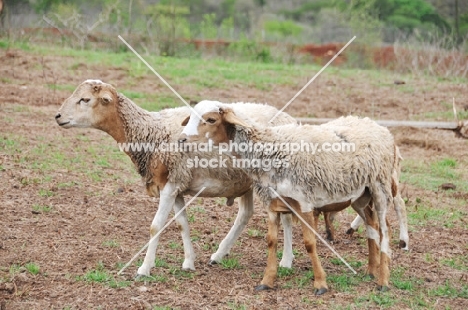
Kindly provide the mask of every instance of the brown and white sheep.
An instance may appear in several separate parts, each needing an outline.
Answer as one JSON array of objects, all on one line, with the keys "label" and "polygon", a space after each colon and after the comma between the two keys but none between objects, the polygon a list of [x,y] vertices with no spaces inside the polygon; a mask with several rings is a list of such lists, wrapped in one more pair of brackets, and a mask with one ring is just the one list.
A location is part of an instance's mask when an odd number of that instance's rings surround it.
[{"label": "brown and white sheep", "polygon": [[[390,253],[389,236],[386,218],[388,206],[393,201],[392,188],[392,176],[397,156],[393,137],[388,130],[367,118],[346,117],[318,126],[302,125],[288,125],[269,127],[251,126],[230,109],[221,103],[202,101],[195,106],[195,110],[203,119],[193,116],[187,121],[179,142],[184,143],[195,141],[202,143],[210,140],[216,145],[226,147],[229,141],[238,147],[229,152],[235,156],[253,161],[261,159],[279,160],[281,164],[268,171],[255,167],[245,170],[255,183],[255,190],[269,208],[268,237],[269,255],[264,277],[258,289],[272,288],[278,267],[275,258],[277,239],[278,214],[289,210],[281,207],[277,208],[270,202],[279,195],[290,198],[292,208],[310,225],[314,224],[313,210],[335,203],[351,202],[352,206],[365,221],[368,238],[369,258],[368,274],[372,276],[379,274],[378,281],[379,289],[388,290]],[[325,273],[318,259],[315,236],[303,222],[302,227],[305,245],[313,264],[315,294],[324,294],[328,289]],[[319,145],[338,143],[352,143],[354,147],[353,153],[343,152],[299,152],[293,153],[289,150],[268,148],[264,146],[282,143],[300,143],[304,142]],[[217,123],[225,123],[226,133],[221,135],[210,130]],[[372,210],[368,205],[372,199],[374,206]],[[284,165],[286,159],[289,165]]]},{"label": "brown and white sheep", "polygon": [[[228,205],[232,205],[234,198],[241,197],[238,214],[233,226],[212,257],[210,263],[218,262],[227,254],[253,214],[253,204],[252,181],[242,169],[234,169],[230,163],[230,157],[226,156],[227,169],[207,169],[187,168],[188,155],[182,152],[174,152],[158,151],[158,146],[176,141],[182,129],[180,124],[190,113],[188,108],[165,109],[159,112],[149,112],[139,107],[123,95],[118,93],[114,87],[99,80],[87,80],[78,86],[71,96],[64,101],[55,118],[60,127],[65,128],[79,127],[100,129],[113,137],[120,145],[132,143],[149,143],[156,147],[153,151],[127,149],[126,153],[131,158],[143,180],[149,196],[160,196],[159,207],[151,225],[150,232],[151,238],[162,228],[172,208],[177,212],[184,207],[184,195],[193,195],[206,186],[200,197],[227,197]],[[176,220],[180,228],[183,241],[185,257],[182,268],[194,270],[195,255],[191,242],[188,221],[184,211]],[[245,110],[254,122],[265,123],[279,110],[265,105],[239,104],[230,106],[239,113]],[[138,270],[138,275],[149,275],[154,263],[159,237],[150,242],[143,264]],[[292,257],[291,241],[285,244],[284,266],[291,267]],[[216,152],[196,152],[193,154],[207,160],[219,156]],[[282,113],[276,124],[295,123],[294,119],[285,113]],[[291,236],[291,222],[289,214],[283,221],[286,236]]]}]

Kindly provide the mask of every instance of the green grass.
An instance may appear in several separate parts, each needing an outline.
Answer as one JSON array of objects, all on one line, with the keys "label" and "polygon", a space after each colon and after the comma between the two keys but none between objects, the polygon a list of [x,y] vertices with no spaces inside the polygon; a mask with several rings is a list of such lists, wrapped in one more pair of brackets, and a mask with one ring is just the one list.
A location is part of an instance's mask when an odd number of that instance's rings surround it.
[{"label": "green grass", "polygon": [[157,282],[164,283],[168,281],[167,277],[164,275],[153,275],[149,276],[144,276],[140,277],[135,281],[142,282]]},{"label": "green grass", "polygon": [[40,271],[40,266],[32,262],[30,262],[26,264],[25,267],[28,272],[33,275],[37,275]]},{"label": "green grass", "polygon": [[186,271],[175,267],[170,267],[169,269],[169,273],[179,279],[193,279],[194,277],[194,273],[190,271]]},{"label": "green grass", "polygon": [[[302,257],[303,253],[297,250],[298,249],[293,249],[293,255],[297,258]],[[283,250],[278,250],[277,253],[277,257],[280,261],[282,258],[283,254]],[[268,255],[268,251],[265,251],[266,255]]]},{"label": "green grass", "polygon": [[220,262],[221,267],[224,269],[240,269],[241,267],[240,262],[239,264],[238,258],[234,257],[229,257],[227,258],[223,258]]},{"label": "green grass", "polygon": [[90,283],[99,283],[103,285],[107,286],[111,288],[119,288],[126,287],[131,285],[132,281],[122,280],[117,280],[109,271],[105,269],[103,263],[99,262],[96,267],[96,268],[89,271],[83,275],[75,278],[79,281],[84,281]]},{"label": "green grass", "polygon": [[357,275],[343,274],[329,274],[327,277],[327,281],[329,282],[331,287],[335,290],[339,291],[340,292],[346,292],[353,291],[356,286],[362,282],[362,278],[361,280]]},{"label": "green grass", "polygon": [[54,192],[53,192],[49,190],[44,189],[40,189],[39,191],[39,195],[42,197],[50,197],[54,196]]},{"label": "green grass", "polygon": [[313,284],[313,271],[308,271],[301,274],[294,280],[295,282],[296,287],[301,288],[302,288],[306,287],[310,285],[312,286]]},{"label": "green grass", "polygon": [[468,182],[462,176],[462,171],[463,167],[459,167],[458,160],[451,158],[444,158],[439,160],[430,162],[415,160],[404,160],[402,169],[401,182],[411,184],[427,190],[435,191],[439,190],[440,185],[446,183],[452,183],[456,185],[458,191],[468,192]]},{"label": "green grass", "polygon": [[62,85],[54,84],[47,84],[47,87],[53,90],[63,90],[67,91],[72,92],[76,89],[76,85],[70,85],[66,84]]},{"label": "green grass", "polygon": [[52,207],[51,206],[35,204],[32,206],[32,210],[37,213],[47,213],[51,211],[52,209]]},{"label": "green grass", "polygon": [[423,280],[405,276],[405,269],[400,267],[399,267],[392,269],[390,276],[390,283],[396,288],[400,290],[413,291],[417,289],[423,282]]},{"label": "green grass", "polygon": [[278,278],[288,277],[294,274],[295,273],[294,268],[278,267],[278,269],[277,274]]},{"label": "green grass", "polygon": [[118,242],[115,240],[107,240],[103,242],[102,245],[106,247],[113,248],[119,247],[119,242]]},{"label": "green grass", "polygon": [[247,232],[250,237],[257,238],[262,238],[264,237],[264,233],[261,231],[257,229],[249,228]]},{"label": "green grass", "polygon": [[416,198],[416,202],[414,206],[407,204],[407,209],[408,223],[409,227],[429,225],[431,223],[448,228],[452,228],[456,226],[460,226],[465,227],[467,226],[463,219],[467,216],[468,212],[459,209],[449,208],[451,209],[445,207],[435,208],[428,203],[426,199]]},{"label": "green grass", "polygon": [[180,243],[172,241],[168,244],[169,248],[170,248],[174,250],[180,249],[184,248],[183,247]]},{"label": "green grass", "polygon": [[428,295],[430,296],[441,297],[454,298],[458,297],[463,298],[468,298],[468,285],[466,284],[462,285],[461,288],[458,288],[453,285],[450,281],[446,280],[444,284],[437,287],[428,291]]},{"label": "green grass", "polygon": [[231,310],[245,310],[250,309],[245,305],[240,304],[236,301],[228,301],[227,304],[227,308]]},{"label": "green grass", "polygon": [[451,258],[445,258],[440,260],[440,263],[453,269],[464,271],[468,271],[468,256],[466,255],[459,255]]},{"label": "green grass", "polygon": [[[352,267],[356,268],[360,268],[363,264],[363,262],[359,261],[358,262],[355,258],[349,257],[344,257],[345,261]],[[335,265],[345,265],[343,261],[342,262],[340,258],[334,257],[330,259],[330,262]]]},{"label": "green grass", "polygon": [[[280,63],[239,62],[221,59],[213,59],[162,57],[150,55],[143,55],[147,62],[174,87],[178,85],[192,85],[199,89],[213,88],[222,89],[229,89],[232,84],[242,85],[267,91],[278,85],[288,85],[295,84],[298,77],[309,77],[321,68],[314,65],[292,65],[286,66]],[[119,53],[102,50],[86,50],[21,43],[7,44],[14,48],[18,48],[32,52],[37,55],[73,57],[75,63],[67,69],[73,73],[81,63],[85,63],[89,66],[95,66],[118,67],[126,70],[130,76],[136,79],[144,77],[153,79],[155,83],[161,83],[157,77],[130,51]],[[143,98],[144,94],[127,91],[127,94],[139,96]],[[51,85],[52,88],[68,86]],[[107,81],[113,83],[120,81]],[[174,97],[176,101],[180,100]]]}]

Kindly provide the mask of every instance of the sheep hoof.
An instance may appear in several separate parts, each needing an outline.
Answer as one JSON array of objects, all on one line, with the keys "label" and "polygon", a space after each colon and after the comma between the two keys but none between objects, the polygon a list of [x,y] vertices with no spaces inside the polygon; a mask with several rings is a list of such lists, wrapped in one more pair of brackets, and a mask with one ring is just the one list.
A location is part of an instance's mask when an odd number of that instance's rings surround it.
[{"label": "sheep hoof", "polygon": [[386,292],[390,290],[388,286],[382,286],[380,285],[376,288],[381,292]]},{"label": "sheep hoof", "polygon": [[209,260],[208,264],[209,266],[213,266],[218,264],[218,262],[214,260]]},{"label": "sheep hoof", "polygon": [[346,232],[347,235],[353,235],[353,234],[355,230],[353,228],[349,228]]},{"label": "sheep hoof", "polygon": [[137,273],[134,277],[134,280],[141,280],[147,277],[147,276],[140,274]]},{"label": "sheep hoof", "polygon": [[404,250],[408,250],[406,242],[402,240],[400,240],[399,243],[399,248]]},{"label": "sheep hoof", "polygon": [[328,289],[326,288],[322,288],[318,289],[315,289],[314,294],[317,296],[322,295],[328,291]]},{"label": "sheep hoof", "polygon": [[262,284],[260,285],[259,285],[255,287],[255,291],[263,291],[268,290],[272,290],[275,289],[267,285],[263,284]]}]

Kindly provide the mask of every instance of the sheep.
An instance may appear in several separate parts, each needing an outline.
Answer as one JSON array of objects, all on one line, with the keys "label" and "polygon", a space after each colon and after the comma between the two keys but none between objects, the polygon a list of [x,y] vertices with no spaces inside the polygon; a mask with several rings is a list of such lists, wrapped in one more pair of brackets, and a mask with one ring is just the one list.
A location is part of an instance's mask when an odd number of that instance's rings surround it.
[{"label": "sheep", "polygon": [[[400,163],[403,158],[397,146],[395,146],[395,152],[396,159],[394,163],[394,167],[392,175],[392,187],[393,203],[395,211],[397,215],[400,230],[399,231],[399,248],[408,252],[409,248],[409,239],[406,209],[404,200],[402,199],[401,194],[399,182],[400,174],[401,170]],[[352,235],[364,221],[359,215],[352,222],[349,229],[345,233],[349,235]]]},{"label": "sheep", "polygon": [[[405,205],[399,190],[394,190],[393,194],[394,206],[400,226],[400,236],[399,247],[405,250],[409,250],[409,240],[406,211]],[[314,210],[315,225],[317,225],[318,217],[323,212],[325,224],[327,240],[334,241],[334,229],[332,223],[337,212],[342,209],[348,207],[350,203],[343,202],[338,204],[333,204],[329,206]],[[210,133],[216,132],[216,136],[215,139],[225,140],[228,135],[228,131],[233,129],[231,125],[218,121],[216,122],[212,119],[210,125]],[[402,158],[397,146],[396,149],[396,158],[393,173],[393,182],[395,188],[399,188],[400,162]],[[346,233],[352,235],[364,221],[360,216],[356,216]],[[203,104],[217,105],[220,102],[212,101],[209,104],[206,99]],[[186,126],[191,116],[188,116],[181,125]],[[192,135],[191,140],[194,141],[198,141],[197,137]],[[282,261],[279,266],[285,266]],[[210,119],[209,114],[207,119]],[[314,227],[317,231],[317,226]]]},{"label": "sheep", "polygon": [[[242,169],[233,169],[229,157],[224,157],[227,161],[227,168],[217,169],[187,168],[188,156],[182,152],[164,152],[156,148],[153,152],[131,149],[124,150],[132,160],[146,187],[147,193],[151,196],[160,197],[160,204],[150,228],[151,238],[162,228],[172,208],[177,212],[184,207],[184,195],[193,195],[206,186],[200,197],[227,197],[227,204],[232,205],[235,198],[240,197],[239,211],[233,226],[210,259],[210,264],[218,262],[227,254],[253,214],[253,200],[252,181]],[[64,101],[55,118],[59,126],[63,128],[81,127],[98,129],[110,134],[121,146],[125,143],[151,143],[157,147],[175,140],[182,130],[181,123],[186,116],[190,115],[189,108],[173,108],[151,113],[139,107],[123,95],[118,93],[114,87],[99,80],[87,80],[78,86],[71,96]],[[194,270],[195,255],[191,242],[188,221],[184,211],[176,220],[181,232],[184,248],[184,260],[181,268],[188,270]],[[254,122],[265,123],[279,110],[269,106],[249,104],[234,104],[230,106],[241,115],[243,110]],[[154,263],[159,238],[153,238],[149,245],[143,263],[137,272],[137,276],[148,276]],[[292,236],[290,215],[282,217],[285,233],[285,256],[282,264],[287,267],[291,267],[292,259]],[[275,124],[295,123],[294,119],[285,113],[281,113]],[[216,152],[195,152],[201,159],[210,159],[218,156]]]},{"label": "sheep", "polygon": [[[268,217],[268,260],[263,279],[257,289],[262,290],[272,288],[276,276],[277,266],[275,257],[277,241],[278,213],[287,212],[284,208],[277,208],[271,201],[279,196],[290,198],[290,205],[309,225],[314,223],[313,210],[335,203],[351,202],[352,207],[366,221],[369,250],[369,262],[367,273],[374,278],[379,270],[378,285],[379,290],[387,290],[389,283],[389,265],[391,252],[386,217],[388,206],[392,201],[392,176],[397,154],[393,137],[388,130],[368,118],[344,117],[319,126],[307,125],[287,125],[271,127],[262,127],[248,124],[231,109],[219,102],[202,101],[195,106],[195,111],[202,116],[202,121],[192,113],[179,139],[180,144],[196,141],[202,143],[209,140],[223,150],[229,150],[228,142],[233,142],[235,150],[230,150],[234,156],[252,161],[268,159],[277,163],[274,169],[267,171],[256,166],[245,170],[255,183],[255,190],[267,207]],[[326,276],[317,255],[315,237],[304,222],[302,224],[304,242],[313,265],[315,294],[319,295],[328,291]],[[300,152],[292,153],[288,150],[270,147],[279,143],[299,143],[304,142],[316,145],[327,143],[353,143],[355,148],[352,153],[342,152]],[[212,124],[225,123],[228,135],[221,140],[216,132],[211,132]],[[367,206],[372,199],[374,208]],[[378,251],[380,245],[380,268]]]}]

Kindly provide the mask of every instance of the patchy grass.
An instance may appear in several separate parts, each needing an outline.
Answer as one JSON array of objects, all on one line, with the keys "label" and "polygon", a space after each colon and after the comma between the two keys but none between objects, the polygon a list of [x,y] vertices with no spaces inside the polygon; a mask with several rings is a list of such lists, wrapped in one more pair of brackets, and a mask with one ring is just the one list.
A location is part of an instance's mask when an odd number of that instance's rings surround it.
[{"label": "patchy grass", "polygon": [[466,255],[459,255],[449,258],[445,258],[440,260],[440,263],[451,268],[458,270],[464,271],[468,271],[468,256]]},{"label": "patchy grass", "polygon": [[342,292],[346,292],[353,291],[355,287],[361,283],[362,279],[356,275],[342,274],[331,274],[327,276],[327,280],[330,284],[331,287],[336,290]]},{"label": "patchy grass", "polygon": [[109,271],[105,269],[103,263],[99,262],[96,267],[96,268],[85,273],[84,275],[75,277],[79,281],[84,281],[90,283],[99,283],[106,286],[113,288],[117,288],[126,287],[131,285],[132,281],[121,280],[117,280]]},{"label": "patchy grass", "polygon": [[33,262],[30,262],[26,264],[25,267],[28,272],[33,275],[37,275],[40,271],[40,266]]},{"label": "patchy grass", "polygon": [[51,206],[35,204],[32,207],[33,213],[47,213],[51,211],[52,209],[52,207]]},{"label": "patchy grass", "polygon": [[107,240],[103,242],[102,245],[106,247],[113,248],[119,247],[119,242],[118,242],[115,240]]},{"label": "patchy grass", "polygon": [[241,267],[238,258],[234,257],[227,257],[229,258],[224,258],[220,261],[220,265],[221,265],[223,269],[240,269]]},{"label": "patchy grass", "polygon": [[277,274],[278,278],[288,277],[294,274],[295,273],[294,268],[278,267],[278,269]]},{"label": "patchy grass", "polygon": [[468,285],[465,284],[458,288],[453,285],[448,279],[444,284],[437,287],[428,291],[428,295],[431,296],[439,297],[454,298],[459,297],[464,298],[468,298]]},{"label": "patchy grass", "polygon": [[451,158],[444,158],[436,161],[428,162],[407,159],[403,161],[403,165],[401,179],[402,182],[411,184],[424,189],[433,191],[437,191],[442,184],[447,183],[454,183],[459,191],[468,192],[468,182],[463,178],[462,170],[463,172],[464,167],[459,167],[458,160]]}]

